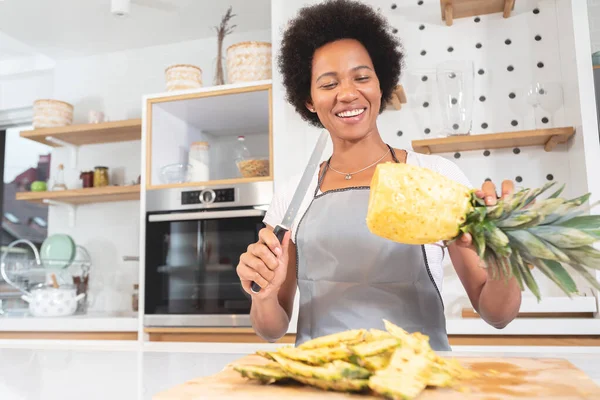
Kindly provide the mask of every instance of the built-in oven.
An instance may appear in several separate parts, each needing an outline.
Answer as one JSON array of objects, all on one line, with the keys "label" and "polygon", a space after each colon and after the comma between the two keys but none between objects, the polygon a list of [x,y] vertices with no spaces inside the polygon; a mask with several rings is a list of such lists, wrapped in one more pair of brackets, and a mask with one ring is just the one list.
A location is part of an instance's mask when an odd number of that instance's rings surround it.
[{"label": "built-in oven", "polygon": [[249,317],[251,302],[249,296],[242,289],[236,269],[240,256],[250,244],[257,241],[259,232],[264,227],[263,220],[266,210],[272,199],[272,182],[255,182],[237,185],[155,190],[148,191],[146,199],[145,276],[145,291],[144,322],[145,326],[251,326]]}]

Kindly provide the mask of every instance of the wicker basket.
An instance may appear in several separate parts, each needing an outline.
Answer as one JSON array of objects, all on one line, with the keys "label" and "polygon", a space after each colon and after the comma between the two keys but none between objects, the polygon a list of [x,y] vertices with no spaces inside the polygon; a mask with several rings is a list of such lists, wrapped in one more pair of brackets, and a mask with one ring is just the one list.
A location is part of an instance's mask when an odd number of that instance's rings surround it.
[{"label": "wicker basket", "polygon": [[74,107],[69,103],[57,100],[47,99],[40,99],[33,102],[33,127],[36,128],[59,127],[71,125],[73,121],[73,113]]},{"label": "wicker basket", "polygon": [[271,79],[272,75],[271,43],[263,42],[250,41],[248,42],[241,42],[230,46],[227,50],[227,69],[228,83],[247,82]]},{"label": "wicker basket", "polygon": [[176,64],[168,67],[165,71],[167,91],[181,90],[198,88],[202,87],[202,69],[196,66],[188,64]]}]

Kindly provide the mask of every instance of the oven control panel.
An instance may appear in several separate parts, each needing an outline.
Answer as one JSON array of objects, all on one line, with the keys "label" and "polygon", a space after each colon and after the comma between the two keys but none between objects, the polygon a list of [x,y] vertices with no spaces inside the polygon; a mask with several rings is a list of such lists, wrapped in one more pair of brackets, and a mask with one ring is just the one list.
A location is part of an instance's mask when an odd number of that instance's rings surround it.
[{"label": "oven control panel", "polygon": [[184,191],[181,195],[181,199],[182,205],[205,204],[219,203],[234,202],[235,198],[234,194],[235,192],[233,188],[227,189],[207,189],[196,191]]}]

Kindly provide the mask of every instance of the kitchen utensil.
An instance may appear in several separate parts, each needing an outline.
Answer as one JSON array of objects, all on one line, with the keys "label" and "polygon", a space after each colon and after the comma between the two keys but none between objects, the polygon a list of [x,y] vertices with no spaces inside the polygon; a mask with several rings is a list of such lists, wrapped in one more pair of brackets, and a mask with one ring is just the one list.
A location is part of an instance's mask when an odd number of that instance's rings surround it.
[{"label": "kitchen utensil", "polygon": [[57,288],[50,285],[42,284],[38,284],[31,289],[30,294],[21,296],[21,298],[29,304],[29,310],[32,315],[38,317],[55,317],[66,316],[74,314],[77,308],[78,303],[85,295],[84,293],[77,295],[76,293],[77,289],[75,285],[62,285]]},{"label": "kitchen utensil", "polygon": [[[328,131],[323,129],[319,136],[316,144],[306,167],[281,223],[275,227],[273,232],[281,243],[285,234],[291,227],[312,180],[321,160],[322,155],[327,143]],[[251,289],[254,293],[258,293],[261,288],[256,282],[252,282]]]},{"label": "kitchen utensil", "polygon": [[[489,378],[483,378],[471,381],[461,381],[458,390],[435,388],[428,388],[417,398],[421,400],[465,400],[496,399],[500,400],[537,399],[600,399],[600,387],[582,371],[566,360],[545,358],[459,357],[452,357],[464,365],[478,371],[490,374]],[[297,385],[257,384],[244,378],[230,367],[214,375],[194,379],[156,394],[152,400],[190,400],[200,398],[204,400],[215,400],[219,399],[240,400],[259,398],[263,400],[290,400],[294,399],[319,400],[383,400],[384,397],[324,391]],[[251,355],[234,362],[237,364],[267,364],[269,360],[256,355]],[[440,354],[451,358],[451,354]]]},{"label": "kitchen utensil", "polygon": [[76,251],[76,245],[73,239],[68,234],[55,234],[46,238],[42,244],[40,254],[41,261],[44,266],[48,268],[65,268],[69,266],[75,257]]},{"label": "kitchen utensil", "polygon": [[190,181],[191,173],[193,167],[189,164],[184,164],[178,163],[164,166],[160,169],[160,174],[162,182],[166,184],[184,183]]},{"label": "kitchen utensil", "polygon": [[59,285],[57,281],[56,276],[55,274],[51,274],[52,286],[54,288],[59,288]]}]

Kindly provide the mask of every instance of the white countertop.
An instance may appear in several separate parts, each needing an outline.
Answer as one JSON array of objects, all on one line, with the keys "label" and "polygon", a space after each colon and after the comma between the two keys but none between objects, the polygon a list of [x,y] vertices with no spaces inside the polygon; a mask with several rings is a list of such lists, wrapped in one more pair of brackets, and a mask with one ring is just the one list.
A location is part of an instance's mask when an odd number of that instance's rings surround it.
[{"label": "white countertop", "polygon": [[58,332],[136,332],[138,329],[138,319],[136,314],[130,313],[117,314],[95,313],[87,313],[89,314],[65,317],[51,318],[5,316],[7,317],[0,317],[0,331],[35,331]]},{"label": "white countertop", "polygon": [[[49,341],[21,342],[19,348],[14,348],[16,343],[0,341],[0,399],[5,400],[86,400],[127,399],[150,400],[154,394],[194,378],[217,373],[228,363],[259,349],[267,349],[280,345],[249,344],[215,345],[211,343],[188,344],[152,343],[144,345],[136,342],[95,343],[91,342],[76,344],[72,342]],[[480,347],[456,346],[452,356],[513,356],[552,358],[565,358],[581,369],[600,385],[600,347],[588,348],[562,347]]]}]

